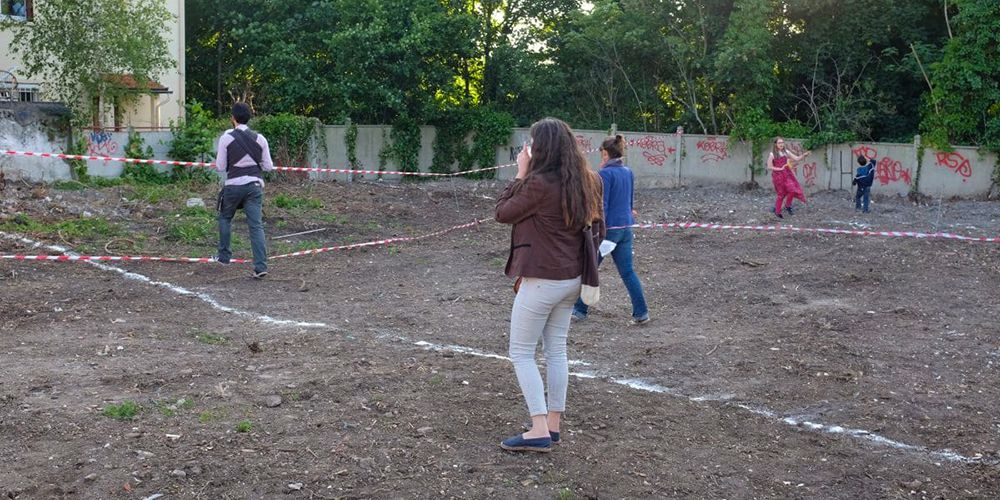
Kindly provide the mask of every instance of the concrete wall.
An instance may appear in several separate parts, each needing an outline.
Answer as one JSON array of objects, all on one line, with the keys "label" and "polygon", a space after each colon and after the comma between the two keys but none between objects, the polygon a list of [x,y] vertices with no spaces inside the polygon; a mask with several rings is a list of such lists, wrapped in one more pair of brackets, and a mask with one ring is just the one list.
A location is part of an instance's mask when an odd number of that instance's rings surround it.
[{"label": "concrete wall", "polygon": [[743,183],[750,180],[751,150],[745,143],[731,141],[725,136],[684,135],[682,145],[681,172],[680,177],[685,185],[697,185],[723,182],[733,184]]},{"label": "concrete wall", "polygon": [[[83,134],[88,145],[86,154],[100,156],[124,157],[124,151],[128,142],[128,132],[116,132],[94,131],[75,131],[76,134]],[[172,137],[172,133],[168,131],[139,131],[145,145],[152,148],[153,152],[152,158],[161,159],[166,159]],[[98,161],[91,161],[88,165],[88,173],[93,176],[108,177],[119,177],[124,169],[124,163],[120,162]],[[167,166],[154,166],[161,171],[166,171],[172,168]]]},{"label": "concrete wall", "polygon": [[[68,109],[60,105],[41,103],[16,103],[0,103],[0,149],[7,150],[60,153],[65,151],[70,143],[70,132],[66,124]],[[28,180],[50,182],[56,180],[73,178],[69,165],[63,160],[4,155],[0,155],[0,166],[10,178],[22,178]],[[127,144],[128,132],[72,131],[73,141],[82,133],[87,143],[87,155],[122,157]],[[153,147],[153,158],[166,159],[172,135],[169,131],[144,131],[139,133],[147,146]],[[118,177],[124,169],[122,162],[90,161],[88,165],[88,173],[95,176]],[[157,166],[162,172],[171,168]]]},{"label": "concrete wall", "polygon": [[[951,154],[925,149],[918,163],[919,142],[909,144],[887,143],[867,143],[832,145],[817,150],[793,167],[806,193],[827,190],[850,190],[858,154],[863,153],[878,159],[878,166],[873,192],[877,194],[904,195],[914,189],[934,197],[985,197],[990,193],[994,168],[998,159],[995,154],[980,154],[975,148],[959,147]],[[620,132],[627,140],[626,162],[634,170],[639,187],[669,187],[711,184],[738,184],[751,180],[751,152],[748,144],[731,141],[727,136],[714,136]],[[45,129],[17,123],[0,115],[0,147],[7,149],[62,152],[67,142],[65,137],[54,137]],[[324,126],[321,143],[313,147],[309,166],[339,168],[349,168],[345,138],[347,126]],[[390,126],[360,125],[356,146],[358,169],[379,170],[379,155],[391,141]],[[68,166],[62,161],[7,157],[0,160],[6,171],[20,171],[26,177],[38,180],[69,178]],[[85,132],[89,154],[104,156],[121,156],[127,141],[127,132]],[[496,149],[495,165],[512,165],[528,137],[528,128],[514,129],[508,143]],[[601,160],[597,149],[606,135],[606,131],[576,130],[576,140],[595,169]],[[433,144],[436,134],[434,127],[421,127],[421,147],[417,165],[420,171],[429,172],[433,161]],[[167,158],[170,132],[142,132],[146,144],[153,147],[155,158]],[[93,175],[114,176],[121,174],[122,164],[115,162],[92,162],[89,167]],[[373,174],[309,174],[316,179],[358,180],[379,178]],[[773,189],[771,179],[763,164],[767,155],[765,151],[755,179],[764,189]],[[513,165],[497,170],[498,179],[510,179],[517,173]],[[792,152],[803,153],[801,141],[786,137],[786,143]],[[402,166],[388,159],[383,168],[390,171],[401,170]],[[384,182],[400,182],[399,176],[383,176]],[[918,164],[922,165],[918,187]]]},{"label": "concrete wall", "polygon": [[[47,105],[37,105],[4,101],[0,106],[0,150],[10,150],[36,152],[61,152],[69,143],[69,129],[65,124],[64,117],[69,111],[59,106]],[[69,167],[63,160],[18,156],[0,155],[0,168],[8,180],[21,179],[49,182],[70,177]]]},{"label": "concrete wall", "polygon": [[[355,151],[358,162],[355,166],[357,170],[379,170],[380,160],[379,155],[391,141],[391,127],[380,125],[357,125],[358,134]],[[343,125],[324,126],[323,136],[325,141],[326,157],[314,161],[315,166],[342,169],[351,168],[348,162],[346,139],[347,126]],[[436,135],[435,127],[423,126],[421,130],[421,148],[418,158],[418,171],[429,172],[433,161],[433,145]],[[357,179],[378,179],[378,174],[334,174],[318,173],[311,174],[311,178],[344,180]],[[404,167],[391,159],[386,159],[384,169],[391,172],[400,170]],[[384,181],[398,182],[399,176],[383,176]]]},{"label": "concrete wall", "polygon": [[989,195],[993,170],[998,160],[997,155],[992,153],[982,155],[975,148],[957,147],[954,152],[948,153],[925,149],[923,158],[919,189],[921,193],[937,197],[980,197]]}]

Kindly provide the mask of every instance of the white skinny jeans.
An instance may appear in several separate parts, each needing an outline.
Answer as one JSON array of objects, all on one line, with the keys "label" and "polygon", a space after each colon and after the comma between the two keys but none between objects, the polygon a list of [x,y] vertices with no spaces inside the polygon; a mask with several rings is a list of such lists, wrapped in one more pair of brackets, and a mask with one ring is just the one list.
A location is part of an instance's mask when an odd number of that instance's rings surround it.
[{"label": "white skinny jeans", "polygon": [[[514,301],[511,317],[511,329],[509,347],[509,354],[514,366],[516,375],[531,416],[544,415],[549,411],[564,412],[568,380],[567,339],[573,305],[580,293],[581,277],[568,280],[552,280],[536,278],[524,278]],[[535,358],[535,349],[540,338],[542,339],[548,389],[547,406],[545,390]]]}]

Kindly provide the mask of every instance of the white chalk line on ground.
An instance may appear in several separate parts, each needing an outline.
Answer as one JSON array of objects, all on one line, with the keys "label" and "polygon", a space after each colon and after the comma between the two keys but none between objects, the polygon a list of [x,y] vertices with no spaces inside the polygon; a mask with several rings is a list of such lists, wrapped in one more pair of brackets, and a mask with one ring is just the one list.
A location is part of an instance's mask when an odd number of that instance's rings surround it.
[{"label": "white chalk line on ground", "polygon": [[[991,460],[984,457],[969,457],[946,450],[940,451],[896,441],[866,430],[848,428],[836,425],[829,425],[780,416],[768,409],[749,406],[744,403],[729,403],[717,396],[688,396],[674,389],[639,379],[607,377],[587,372],[570,372],[571,376],[583,379],[603,379],[636,390],[684,398],[696,403],[719,401],[724,405],[739,408],[754,414],[794,427],[824,433],[845,435],[892,448],[926,454],[949,461],[962,463],[996,465],[1000,464],[1000,460]],[[222,312],[253,318],[264,323],[280,326],[292,326],[312,328],[329,328],[328,324],[275,319],[269,316],[242,310],[223,305],[207,293],[197,292],[166,282],[156,281],[144,275],[94,261],[86,262],[102,270],[116,272],[128,279],[168,289],[178,295],[195,297]],[[510,361],[509,357],[494,354],[467,347],[455,345],[439,345],[424,341],[416,341],[400,336],[395,337],[427,350],[444,350],[483,358]],[[68,255],[74,254],[64,247],[41,243],[22,236],[0,232],[0,236]],[[590,366],[586,361],[571,360],[569,364],[575,366]]]},{"label": "white chalk line on ground", "polygon": [[[227,313],[250,318],[264,323],[282,326],[290,326],[310,328],[328,328],[328,324],[277,319],[267,315],[255,313],[227,306],[222,304],[206,293],[193,291],[167,282],[154,280],[144,275],[94,261],[85,261],[89,264],[106,271],[113,271],[128,279],[167,289],[179,295],[194,297],[208,304],[215,309]],[[0,236],[29,244],[36,248],[42,248],[68,255],[75,255],[69,249],[60,246],[41,243],[19,235],[0,232]]]},{"label": "white chalk line on ground", "polygon": [[[783,417],[773,411],[739,402],[728,402],[726,396],[691,396],[674,389],[640,379],[630,378],[605,377],[591,372],[570,372],[571,376],[583,379],[603,379],[635,390],[683,398],[695,403],[704,404],[716,401],[724,406],[737,408],[798,429],[804,429],[825,434],[844,435],[891,448],[923,454],[946,461],[973,464],[1000,465],[1000,460],[993,460],[980,456],[969,457],[949,450],[933,450],[922,446],[903,443],[866,430],[819,423],[787,416]],[[509,357],[486,352],[467,347],[455,345],[439,345],[424,341],[416,341],[400,336],[395,337],[399,339],[413,344],[426,350],[449,351],[483,358],[510,361]],[[575,362],[575,364],[590,365],[585,362]]]}]

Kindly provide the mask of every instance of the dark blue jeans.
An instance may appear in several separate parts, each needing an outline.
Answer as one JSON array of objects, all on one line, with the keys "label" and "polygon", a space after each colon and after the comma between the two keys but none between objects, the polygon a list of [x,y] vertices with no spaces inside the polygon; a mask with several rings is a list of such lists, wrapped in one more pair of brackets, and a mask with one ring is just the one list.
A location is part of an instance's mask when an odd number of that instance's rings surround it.
[{"label": "dark blue jeans", "polygon": [[257,183],[235,186],[225,186],[220,194],[218,222],[220,235],[217,255],[220,262],[228,262],[232,256],[230,248],[231,234],[231,222],[237,210],[242,208],[246,216],[254,262],[254,272],[267,272],[267,253],[262,218],[263,188]]},{"label": "dark blue jeans", "polygon": [[859,185],[857,188],[855,197],[856,209],[862,209],[862,199],[863,201],[863,211],[868,213],[869,207],[871,186],[863,187]]},{"label": "dark blue jeans", "polygon": [[[611,252],[611,256],[629,294],[632,304],[632,314],[635,319],[643,318],[649,315],[641,284],[633,268],[633,245],[634,237],[631,227],[622,229],[612,229],[607,231],[606,239],[616,243],[615,249]],[[586,315],[589,307],[578,298],[574,306],[574,311],[579,315]],[[599,257],[599,261],[603,261],[603,257]]]}]

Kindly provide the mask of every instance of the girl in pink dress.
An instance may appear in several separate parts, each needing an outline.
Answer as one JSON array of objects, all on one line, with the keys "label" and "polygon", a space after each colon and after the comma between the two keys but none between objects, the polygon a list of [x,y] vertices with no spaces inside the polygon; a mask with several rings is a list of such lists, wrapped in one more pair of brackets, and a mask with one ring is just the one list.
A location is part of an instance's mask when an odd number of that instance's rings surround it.
[{"label": "girl in pink dress", "polygon": [[774,210],[775,215],[779,218],[783,218],[782,211],[783,199],[785,208],[790,215],[794,213],[792,207],[792,202],[796,197],[806,204],[806,198],[789,161],[800,161],[812,153],[806,152],[800,156],[786,150],[784,139],[778,136],[767,161],[767,167],[771,172],[772,181],[777,195]]}]

